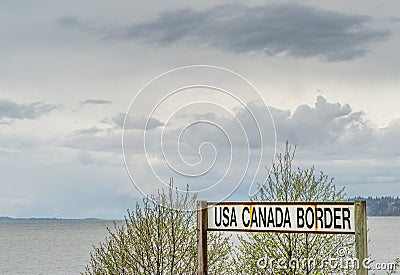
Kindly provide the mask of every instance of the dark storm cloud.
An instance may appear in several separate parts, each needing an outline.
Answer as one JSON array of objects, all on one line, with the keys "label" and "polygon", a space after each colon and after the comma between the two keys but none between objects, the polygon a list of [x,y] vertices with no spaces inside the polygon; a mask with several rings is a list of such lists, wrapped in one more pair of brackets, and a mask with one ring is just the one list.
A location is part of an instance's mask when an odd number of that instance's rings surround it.
[{"label": "dark storm cloud", "polygon": [[368,51],[368,46],[371,42],[380,41],[389,36],[389,32],[384,30],[374,30],[366,25],[372,20],[369,16],[353,15],[319,9],[304,5],[289,3],[251,7],[231,5],[215,7],[204,11],[198,11],[190,9],[184,9],[162,13],[157,19],[146,23],[134,24],[114,36],[126,39],[138,39],[148,43],[160,46],[169,45],[178,42],[188,42],[212,47],[216,47],[237,53],[242,53],[254,51],[262,51],[269,55],[276,55],[280,54],[289,55],[297,58],[306,57],[318,57],[326,61],[350,60],[363,55]]},{"label": "dark storm cloud", "polygon": [[37,119],[43,115],[47,114],[52,111],[59,107],[56,105],[48,104],[41,102],[28,103],[24,104],[19,104],[9,100],[4,99],[0,99],[0,124],[4,123],[8,123],[14,120],[20,119],[18,120],[28,119],[32,120]]},{"label": "dark storm cloud", "polygon": [[100,99],[88,99],[84,101],[80,104],[85,105],[94,105],[111,104],[112,102],[112,101]]}]

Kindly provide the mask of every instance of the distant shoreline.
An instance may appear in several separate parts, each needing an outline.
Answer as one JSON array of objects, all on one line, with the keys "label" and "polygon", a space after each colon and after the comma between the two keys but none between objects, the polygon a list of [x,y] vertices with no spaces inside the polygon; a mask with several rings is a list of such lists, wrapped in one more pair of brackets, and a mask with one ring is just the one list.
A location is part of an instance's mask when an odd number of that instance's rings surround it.
[{"label": "distant shoreline", "polygon": [[[12,222],[27,221],[95,221],[114,222],[112,221],[118,222],[125,221],[122,219],[115,219],[95,218],[39,218],[35,217],[31,218],[17,218],[5,216],[1,217],[0,218],[0,222],[8,221]],[[375,215],[369,215],[366,217],[376,217],[391,218],[395,217],[395,218],[399,217],[400,219],[400,215],[379,216]]]},{"label": "distant shoreline", "polygon": [[[366,200],[367,208],[367,217],[400,217],[400,198],[391,196],[375,197],[364,197],[359,196],[346,199],[348,201],[362,200]],[[124,221],[124,218],[119,218],[115,219],[109,218],[96,218],[92,217],[84,218],[73,218],[41,217],[18,217],[0,216],[0,221],[66,221],[70,220],[73,221]]]}]

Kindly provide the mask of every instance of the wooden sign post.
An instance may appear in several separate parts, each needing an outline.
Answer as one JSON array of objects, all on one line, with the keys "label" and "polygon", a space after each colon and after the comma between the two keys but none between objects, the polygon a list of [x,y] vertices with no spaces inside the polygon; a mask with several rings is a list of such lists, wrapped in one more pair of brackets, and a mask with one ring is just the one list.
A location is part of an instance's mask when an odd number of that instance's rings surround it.
[{"label": "wooden sign post", "polygon": [[367,245],[367,230],[366,207],[366,201],[357,200],[354,204],[355,204],[355,239],[356,257],[360,263],[359,267],[356,271],[356,275],[368,275],[368,269],[364,265],[364,260],[368,258]]},{"label": "wooden sign post", "polygon": [[197,275],[207,275],[207,238],[208,222],[207,201],[197,201],[197,254],[198,270]]},{"label": "wooden sign post", "polygon": [[368,275],[368,269],[364,265],[367,258],[367,235],[366,212],[366,201],[344,202],[335,203],[331,202],[253,202],[230,202],[216,203],[204,201],[197,201],[198,259],[198,275],[203,275],[207,274],[207,231],[222,231],[299,233],[338,234],[355,234],[355,240],[356,256],[359,264],[356,270],[356,275]]}]

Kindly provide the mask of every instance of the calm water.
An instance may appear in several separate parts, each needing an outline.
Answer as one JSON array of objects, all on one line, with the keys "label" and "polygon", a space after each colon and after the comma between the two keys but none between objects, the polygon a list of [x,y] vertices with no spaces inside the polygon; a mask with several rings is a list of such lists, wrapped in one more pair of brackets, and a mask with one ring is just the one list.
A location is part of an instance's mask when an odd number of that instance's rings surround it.
[{"label": "calm water", "polygon": [[[373,258],[378,263],[382,263],[393,262],[394,259],[400,257],[400,217],[368,217],[368,229],[369,227],[368,236],[369,242],[368,247],[368,251],[371,255],[372,260]],[[386,274],[386,272],[382,272],[375,271],[376,274]],[[398,268],[397,270],[400,275],[400,269]]]},{"label": "calm water", "polygon": [[112,222],[108,221],[20,221],[0,222],[0,274],[78,274],[83,271],[90,258],[90,252],[93,246],[104,240],[108,234],[107,227],[113,228]]},{"label": "calm water", "polygon": [[[0,274],[78,274],[82,271],[89,260],[89,254],[93,246],[104,240],[108,233],[106,227],[113,227],[112,222],[108,221],[13,221],[9,222],[0,222]],[[370,217],[368,221],[369,225],[369,251],[372,257],[379,262],[390,262],[396,257],[400,257],[400,217],[391,218],[385,217]]]}]

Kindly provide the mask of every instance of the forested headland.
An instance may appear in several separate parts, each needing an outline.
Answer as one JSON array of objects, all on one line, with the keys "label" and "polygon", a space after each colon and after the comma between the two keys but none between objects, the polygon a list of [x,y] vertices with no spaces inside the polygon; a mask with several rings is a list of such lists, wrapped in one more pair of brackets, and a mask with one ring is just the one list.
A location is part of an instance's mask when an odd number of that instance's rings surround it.
[{"label": "forested headland", "polygon": [[400,216],[400,198],[398,197],[389,196],[379,197],[374,197],[368,196],[370,197],[356,197],[348,199],[351,201],[358,200],[366,200],[367,214],[369,216]]}]

